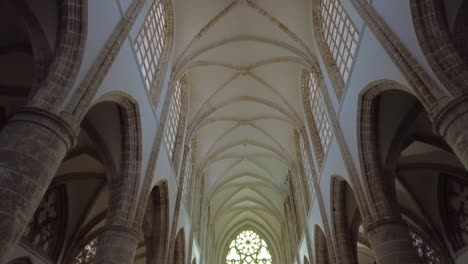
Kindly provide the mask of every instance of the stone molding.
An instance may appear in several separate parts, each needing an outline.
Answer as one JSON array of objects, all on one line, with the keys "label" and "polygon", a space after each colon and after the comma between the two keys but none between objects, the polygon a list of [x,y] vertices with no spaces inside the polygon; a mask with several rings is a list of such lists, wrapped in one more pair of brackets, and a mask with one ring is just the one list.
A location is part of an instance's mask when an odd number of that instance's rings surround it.
[{"label": "stone molding", "polygon": [[12,117],[8,122],[27,122],[32,123],[46,128],[59,137],[64,143],[68,151],[74,147],[77,142],[78,134],[80,132],[61,117],[53,113],[37,108],[29,107],[25,107],[18,110]]}]

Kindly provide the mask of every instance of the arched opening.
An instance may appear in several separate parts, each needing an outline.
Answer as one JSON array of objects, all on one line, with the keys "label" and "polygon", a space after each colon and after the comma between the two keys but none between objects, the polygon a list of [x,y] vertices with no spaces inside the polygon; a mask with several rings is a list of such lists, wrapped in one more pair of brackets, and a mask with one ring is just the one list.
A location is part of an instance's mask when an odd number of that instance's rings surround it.
[{"label": "arched opening", "polygon": [[314,235],[315,239],[315,263],[320,264],[331,264],[330,257],[328,250],[328,243],[325,235],[320,227],[316,226],[315,227]]},{"label": "arched opening", "polygon": [[140,262],[143,263],[156,263],[163,262],[164,260],[166,249],[166,243],[169,229],[168,224],[169,219],[168,208],[168,195],[167,182],[163,181],[155,186],[149,195],[142,227],[144,236],[144,242],[141,243],[145,246],[139,247],[137,252],[136,263]]},{"label": "arched opening", "polygon": [[[28,98],[32,96],[37,90],[39,85],[45,78],[55,50],[55,43],[59,37],[58,29],[59,25],[58,21],[61,10],[57,1],[53,0],[48,0],[43,2],[43,8],[30,1],[21,0],[19,1],[2,1],[0,4],[0,33],[3,37],[0,41],[0,104],[2,110],[0,114],[0,127],[3,127],[9,116],[13,114],[15,110],[26,104]],[[42,11],[47,10],[45,14]]]},{"label": "arched opening", "polygon": [[185,240],[184,229],[182,228],[177,234],[175,241],[175,245],[173,255],[173,264],[185,264]]},{"label": "arched opening", "polygon": [[370,242],[365,233],[362,224],[362,217],[356,202],[354,191],[344,179],[338,176],[333,176],[331,186],[332,215],[333,229],[336,241],[337,241],[338,253],[339,258],[342,263],[354,263],[358,264],[375,263],[375,257]]},{"label": "arched opening", "polygon": [[135,198],[135,189],[139,166],[139,122],[138,111],[135,104],[120,97],[118,103],[109,101],[99,103],[90,110],[82,123],[76,146],[64,158],[54,178],[26,229],[21,242],[17,247],[25,248],[34,254],[36,260],[37,256],[54,263],[58,262],[75,263],[92,263],[100,236],[107,221],[115,221],[117,215],[121,221],[124,209],[129,216],[133,211]]},{"label": "arched opening", "polygon": [[466,28],[467,18],[468,2],[463,0],[458,1],[442,0],[411,0],[411,8],[416,34],[424,54],[434,72],[448,90],[454,95],[458,95],[467,91],[468,85],[465,81],[468,75],[468,57],[466,49],[468,41],[468,33]]},{"label": "arched opening", "polygon": [[[419,257],[426,263],[451,263],[466,259],[461,250],[446,241],[454,241],[454,234],[447,231],[447,226],[455,226],[448,224],[443,220],[454,216],[454,208],[463,211],[462,202],[456,199],[447,205],[440,202],[452,199],[447,193],[440,191],[446,188],[453,190],[462,190],[458,187],[452,189],[453,185],[448,188],[444,181],[452,181],[456,171],[460,175],[466,175],[464,168],[447,144],[433,132],[432,125],[427,113],[417,99],[412,95],[404,91],[404,87],[387,82],[383,82],[373,87],[364,94],[362,103],[367,105],[367,111],[360,113],[366,122],[361,124],[361,128],[368,126],[365,130],[361,130],[361,139],[365,175],[373,170],[373,177],[365,176],[365,181],[372,203],[377,204],[377,199],[388,202],[380,203],[379,207],[374,208],[376,214],[386,215],[389,211],[397,213],[408,226],[408,235]],[[372,151],[372,157],[366,155],[367,151]],[[457,233],[462,234],[461,228]]]}]

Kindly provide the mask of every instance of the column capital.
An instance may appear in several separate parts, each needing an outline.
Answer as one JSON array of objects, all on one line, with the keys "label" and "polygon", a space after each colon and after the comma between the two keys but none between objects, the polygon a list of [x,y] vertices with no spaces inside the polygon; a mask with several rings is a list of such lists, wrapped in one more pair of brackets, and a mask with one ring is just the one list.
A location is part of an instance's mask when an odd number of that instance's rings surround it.
[{"label": "column capital", "polygon": [[74,147],[77,142],[79,128],[74,126],[58,115],[42,109],[31,107],[24,107],[15,112],[15,113],[9,121],[10,122],[23,122],[34,123],[43,127],[49,130],[58,136],[64,143],[68,151]]},{"label": "column capital", "polygon": [[468,113],[468,95],[465,95],[454,99],[447,103],[443,106],[436,112],[431,115],[433,126],[434,131],[440,135],[440,136],[444,137],[452,124],[457,121],[457,119]]},{"label": "column capital", "polygon": [[376,220],[369,223],[364,224],[364,228],[366,233],[370,233],[375,231],[378,228],[382,226],[389,225],[407,225],[404,220],[400,217],[396,216],[390,216],[392,217],[388,217]]},{"label": "column capital", "polygon": [[138,242],[140,238],[142,235],[141,231],[138,230],[132,227],[125,226],[121,225],[105,225],[107,226],[103,227],[103,232],[110,231],[122,232],[129,235],[131,238]]}]

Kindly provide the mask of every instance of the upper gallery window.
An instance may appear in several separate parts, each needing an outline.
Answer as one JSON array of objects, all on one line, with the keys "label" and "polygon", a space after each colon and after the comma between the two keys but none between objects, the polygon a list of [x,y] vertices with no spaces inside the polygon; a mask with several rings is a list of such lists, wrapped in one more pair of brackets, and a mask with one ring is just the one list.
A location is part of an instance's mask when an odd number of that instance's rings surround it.
[{"label": "upper gallery window", "polygon": [[340,74],[343,79],[344,83],[346,83],[349,77],[356,52],[359,38],[359,32],[354,25],[342,6],[340,0],[321,0],[321,7],[322,29],[324,41],[327,45]]},{"label": "upper gallery window", "polygon": [[181,92],[182,88],[181,87],[182,85],[180,79],[176,83],[174,93],[169,110],[169,114],[167,122],[167,125],[165,129],[165,134],[164,138],[165,142],[170,158],[172,159],[174,155],[175,149],[175,145],[177,137],[179,126],[181,113],[182,103],[182,96]]},{"label": "upper gallery window", "polygon": [[166,23],[164,5],[163,0],[154,0],[154,1],[138,34],[134,43],[134,48],[135,48],[138,61],[143,77],[147,89],[151,89],[158,73],[160,61],[165,42],[165,37],[166,33],[165,31]]},{"label": "upper gallery window", "polygon": [[[190,197],[188,195],[189,191],[190,193],[190,188],[192,169],[192,155],[191,148],[188,148],[187,151],[184,167],[184,177],[182,189],[182,201],[184,201],[187,206],[188,207],[190,207],[189,202]],[[187,208],[187,210],[191,210],[190,208]]]},{"label": "upper gallery window", "polygon": [[226,258],[226,264],[272,264],[272,258],[267,245],[265,241],[256,233],[250,230],[245,230],[238,235],[231,243]]},{"label": "upper gallery window", "polygon": [[309,124],[313,142],[315,152],[319,165],[323,161],[324,155],[328,149],[332,134],[332,130],[331,123],[326,111],[323,99],[317,78],[311,73],[307,71],[304,71],[304,75],[306,88],[308,105],[309,111],[306,111],[309,116]]},{"label": "upper gallery window", "polygon": [[307,183],[310,193],[314,192],[313,191],[313,182],[311,168],[308,157],[308,153],[307,153],[305,144],[302,138],[300,138],[300,152],[303,165],[304,172],[306,177]]}]

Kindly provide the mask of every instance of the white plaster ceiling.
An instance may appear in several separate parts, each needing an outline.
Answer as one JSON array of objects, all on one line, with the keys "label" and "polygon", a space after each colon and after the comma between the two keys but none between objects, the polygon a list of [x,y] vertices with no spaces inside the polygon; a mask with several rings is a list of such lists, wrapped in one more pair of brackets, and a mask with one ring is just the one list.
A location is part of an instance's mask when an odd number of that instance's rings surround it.
[{"label": "white plaster ceiling", "polygon": [[304,114],[301,95],[301,69],[316,67],[310,44],[313,43],[310,2],[301,0],[199,0],[195,1],[177,0],[175,4],[175,60],[174,73],[179,77],[185,74],[187,78],[189,104],[187,125],[189,136],[196,138],[197,145],[194,174],[204,178],[206,196],[205,211],[209,208],[211,228],[215,235],[215,247],[222,244],[231,231],[240,227],[241,223],[249,222],[261,227],[269,242],[278,248],[282,246],[281,229],[285,221],[283,200],[289,191],[285,183],[289,170],[294,171],[298,163],[293,134],[294,129],[302,129],[304,125]]}]

